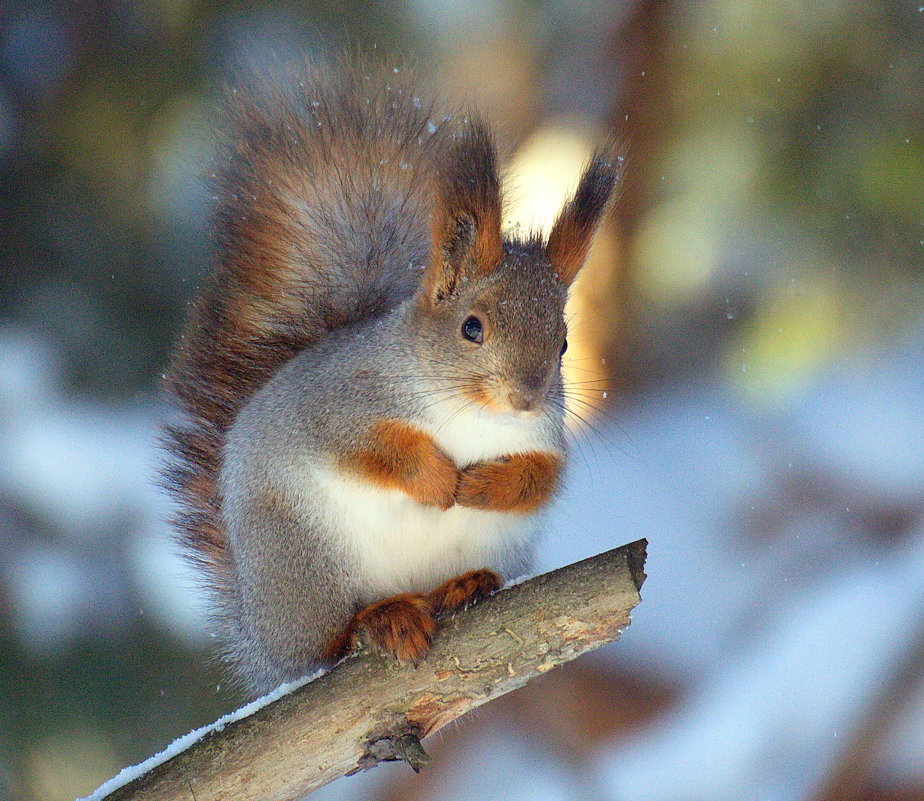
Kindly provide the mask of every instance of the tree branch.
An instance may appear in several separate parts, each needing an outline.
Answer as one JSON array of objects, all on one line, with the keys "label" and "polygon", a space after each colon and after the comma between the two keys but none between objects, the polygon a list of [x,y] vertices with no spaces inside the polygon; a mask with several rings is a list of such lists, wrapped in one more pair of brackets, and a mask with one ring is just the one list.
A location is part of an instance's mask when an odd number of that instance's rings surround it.
[{"label": "tree branch", "polygon": [[101,788],[91,798],[112,801],[291,801],[341,776],[369,768],[380,762],[401,759],[417,770],[429,760],[419,741],[471,709],[527,684],[530,679],[617,638],[630,621],[630,612],[640,600],[638,591],[644,579],[645,539],[520,583],[442,622],[427,658],[417,668],[404,666],[364,649],[325,674],[242,717],[231,716],[189,737],[194,742],[178,753],[140,765],[141,775],[122,775]]}]

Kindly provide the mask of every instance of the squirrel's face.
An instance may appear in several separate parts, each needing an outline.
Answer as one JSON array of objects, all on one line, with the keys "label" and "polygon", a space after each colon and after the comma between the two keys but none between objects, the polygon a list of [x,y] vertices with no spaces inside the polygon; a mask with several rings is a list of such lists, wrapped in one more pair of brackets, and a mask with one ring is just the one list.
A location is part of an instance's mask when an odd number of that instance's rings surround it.
[{"label": "squirrel's face", "polygon": [[431,223],[432,239],[430,256],[416,308],[419,318],[415,340],[424,376],[432,388],[434,401],[460,396],[467,404],[501,414],[521,416],[563,412],[560,360],[566,346],[564,311],[567,290],[583,265],[595,230],[612,196],[618,173],[618,160],[601,150],[595,153],[580,179],[576,190],[557,218],[545,243],[534,237],[524,241],[504,239],[501,228],[501,193],[495,148],[486,127],[474,123],[457,138],[439,170]]},{"label": "squirrel's face", "polygon": [[561,358],[567,346],[567,331],[563,313],[567,291],[550,265],[541,246],[507,243],[501,264],[488,274],[462,281],[451,295],[436,303],[424,303],[419,308],[421,330],[426,331],[418,351],[429,384],[440,399],[454,396],[466,403],[493,413],[528,417],[562,410]]}]

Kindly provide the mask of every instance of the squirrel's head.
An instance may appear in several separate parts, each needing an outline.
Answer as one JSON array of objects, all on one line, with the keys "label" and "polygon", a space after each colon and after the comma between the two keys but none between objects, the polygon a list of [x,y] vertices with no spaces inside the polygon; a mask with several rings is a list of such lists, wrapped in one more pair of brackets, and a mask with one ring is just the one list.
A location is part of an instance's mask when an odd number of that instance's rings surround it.
[{"label": "squirrel's head", "polygon": [[448,154],[438,179],[432,223],[432,250],[415,310],[420,326],[419,353],[429,382],[441,397],[460,396],[482,408],[502,414],[538,415],[550,406],[561,408],[561,358],[568,344],[564,311],[568,290],[583,264],[595,231],[612,197],[618,176],[615,160],[597,151],[579,181],[577,189],[558,217],[546,242],[538,236],[506,240],[501,233],[501,196],[495,147],[484,125],[470,123]]}]

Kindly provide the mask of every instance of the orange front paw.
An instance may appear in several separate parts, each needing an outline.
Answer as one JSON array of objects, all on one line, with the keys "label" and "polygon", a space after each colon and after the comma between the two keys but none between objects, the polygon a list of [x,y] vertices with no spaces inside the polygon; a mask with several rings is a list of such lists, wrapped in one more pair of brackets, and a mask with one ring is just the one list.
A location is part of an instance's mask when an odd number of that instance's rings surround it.
[{"label": "orange front paw", "polygon": [[527,513],[534,511],[549,501],[557,484],[562,462],[561,457],[555,454],[535,452],[526,454],[517,454],[501,459],[472,465],[461,472],[459,485],[456,491],[456,502],[464,506],[488,510]]},{"label": "orange front paw", "polygon": [[454,463],[438,449],[435,443],[428,447],[421,448],[420,461],[416,471],[403,488],[408,495],[421,504],[435,506],[443,510],[450,509],[455,503],[455,493],[459,478],[459,472]]},{"label": "orange front paw", "polygon": [[431,436],[406,422],[398,420],[382,420],[371,426],[364,436],[362,447],[344,456],[342,466],[359,474],[376,485],[400,490],[421,504],[447,509],[455,503],[455,492],[459,474],[454,462],[440,450]]},{"label": "orange front paw", "polygon": [[450,613],[480,601],[499,589],[502,583],[500,576],[491,570],[485,568],[479,570],[471,571],[450,579],[445,582],[432,592],[428,596],[434,610],[438,613]]},{"label": "orange front paw", "polygon": [[351,625],[354,639],[364,634],[372,644],[384,653],[395,658],[400,662],[418,664],[428,651],[436,626],[431,602],[425,596],[414,594],[402,594],[371,604],[357,613]]}]

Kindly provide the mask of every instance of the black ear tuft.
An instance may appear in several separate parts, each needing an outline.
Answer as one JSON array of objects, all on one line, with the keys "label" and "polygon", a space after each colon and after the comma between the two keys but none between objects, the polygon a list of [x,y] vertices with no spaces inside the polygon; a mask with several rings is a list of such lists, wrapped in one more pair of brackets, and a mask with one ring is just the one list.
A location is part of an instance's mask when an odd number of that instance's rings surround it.
[{"label": "black ear tuft", "polygon": [[445,164],[437,177],[436,200],[432,223],[433,246],[428,274],[429,286],[433,297],[440,298],[449,294],[464,271],[476,274],[489,272],[500,262],[503,251],[501,231],[501,196],[496,149],[489,130],[483,123],[477,121],[466,124],[448,153]]},{"label": "black ear tuft", "polygon": [[575,193],[562,210],[551,231],[547,246],[547,254],[563,283],[570,285],[583,265],[594,234],[614,195],[619,179],[624,159],[618,155],[616,146],[596,150],[589,164],[582,175]]},{"label": "black ear tuft", "polygon": [[467,213],[480,222],[489,222],[494,217],[499,217],[501,204],[499,175],[496,149],[491,135],[485,124],[479,121],[473,121],[465,126],[451,148],[445,168],[440,172],[440,199],[445,210],[452,213]]}]

